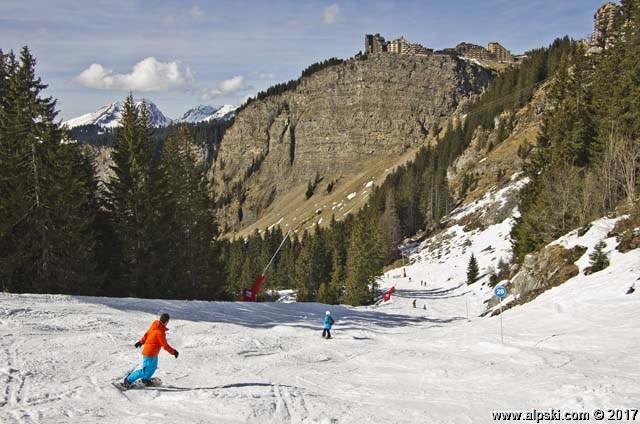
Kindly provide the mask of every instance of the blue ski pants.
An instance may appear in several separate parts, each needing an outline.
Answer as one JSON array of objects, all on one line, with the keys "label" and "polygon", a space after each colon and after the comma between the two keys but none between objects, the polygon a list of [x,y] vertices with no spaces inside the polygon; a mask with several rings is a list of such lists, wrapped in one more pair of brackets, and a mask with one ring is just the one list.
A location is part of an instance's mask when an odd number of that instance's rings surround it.
[{"label": "blue ski pants", "polygon": [[138,369],[133,372],[127,377],[127,382],[132,383],[139,379],[150,379],[153,375],[157,368],[158,362],[158,358],[156,355],[155,357],[143,356],[143,360],[142,367]]}]

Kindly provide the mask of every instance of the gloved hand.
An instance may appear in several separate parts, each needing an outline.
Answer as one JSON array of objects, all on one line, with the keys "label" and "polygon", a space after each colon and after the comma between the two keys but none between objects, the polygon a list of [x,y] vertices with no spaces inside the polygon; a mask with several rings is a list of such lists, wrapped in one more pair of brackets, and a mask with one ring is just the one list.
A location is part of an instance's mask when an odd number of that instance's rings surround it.
[{"label": "gloved hand", "polygon": [[177,359],[179,355],[179,352],[176,350],[174,350],[174,357]]},{"label": "gloved hand", "polygon": [[136,342],[134,346],[136,347],[134,348],[138,348],[142,346],[142,343],[138,341],[139,342]]}]

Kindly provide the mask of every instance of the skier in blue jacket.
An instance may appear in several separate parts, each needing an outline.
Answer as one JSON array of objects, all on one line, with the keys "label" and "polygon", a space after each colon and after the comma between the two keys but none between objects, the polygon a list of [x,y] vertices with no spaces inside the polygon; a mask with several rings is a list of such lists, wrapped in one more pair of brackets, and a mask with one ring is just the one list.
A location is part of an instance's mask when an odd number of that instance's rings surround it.
[{"label": "skier in blue jacket", "polygon": [[331,335],[330,331],[334,322],[333,318],[331,316],[330,311],[327,310],[325,313],[324,322],[324,324],[322,336],[324,338],[330,339]]}]

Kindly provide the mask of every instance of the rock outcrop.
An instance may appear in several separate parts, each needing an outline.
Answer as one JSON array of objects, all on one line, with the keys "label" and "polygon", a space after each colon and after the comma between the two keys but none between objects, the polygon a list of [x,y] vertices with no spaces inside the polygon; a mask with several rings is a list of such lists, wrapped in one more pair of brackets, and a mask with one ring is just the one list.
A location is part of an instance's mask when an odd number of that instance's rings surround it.
[{"label": "rock outcrop", "polygon": [[[575,262],[583,256],[587,249],[581,246],[577,246],[570,249],[566,249],[557,245],[551,245],[544,248],[539,252],[526,256],[520,269],[507,285],[509,292],[514,296],[514,300],[507,305],[504,310],[530,302],[544,292],[554,287],[561,285],[571,278],[579,274],[579,269]],[[490,309],[498,303],[498,298],[492,297],[488,304]],[[500,312],[495,309],[491,315],[496,315]]]},{"label": "rock outcrop", "polygon": [[480,92],[492,78],[492,72],[474,64],[446,56],[404,56],[387,54],[369,56],[364,60],[355,59],[323,69],[301,80],[295,89],[252,102],[236,115],[235,122],[223,138],[217,158],[210,170],[215,198],[220,206],[220,222],[228,228],[239,228],[252,222],[279,196],[295,187],[323,178],[327,181],[357,172],[359,162],[376,156],[396,155],[425,142],[432,131],[472,95]]}]

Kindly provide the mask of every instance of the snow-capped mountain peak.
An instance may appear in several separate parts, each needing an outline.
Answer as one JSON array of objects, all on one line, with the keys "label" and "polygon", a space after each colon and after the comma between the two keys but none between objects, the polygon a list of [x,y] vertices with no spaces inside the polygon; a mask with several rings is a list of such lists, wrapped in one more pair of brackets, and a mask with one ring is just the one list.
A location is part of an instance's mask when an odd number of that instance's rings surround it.
[{"label": "snow-capped mountain peak", "polygon": [[[113,128],[118,126],[121,116],[124,101],[119,101],[106,105],[100,108],[95,112],[86,114],[63,122],[62,124],[70,128],[86,125],[97,125],[106,128]],[[143,101],[147,106],[151,116],[152,126],[164,126],[169,125],[172,121],[165,116],[158,108],[155,104],[147,99],[135,100],[135,105],[139,108]]]},{"label": "snow-capped mountain peak", "polygon": [[[219,121],[228,121],[234,117],[237,106],[229,105],[228,104],[218,108],[208,105],[199,105],[188,110],[181,118],[174,120],[167,118],[158,108],[155,104],[147,99],[135,100],[136,107],[140,107],[143,101],[144,101],[149,109],[152,120],[152,126],[157,127],[166,126],[174,122],[181,123],[190,123]],[[62,122],[62,124],[70,128],[87,125],[96,125],[105,128],[113,128],[118,126],[121,116],[121,112],[124,102],[119,101],[103,106],[94,112],[85,114],[75,118]]]},{"label": "snow-capped mountain peak", "polygon": [[209,122],[219,120],[228,120],[234,117],[234,113],[238,106],[229,105],[225,105],[217,109],[209,105],[199,105],[189,110],[176,122],[196,123],[205,121]]},{"label": "snow-capped mountain peak", "polygon": [[176,121],[181,122],[188,122],[190,123],[204,121],[210,116],[216,113],[216,109],[212,106],[208,105],[199,105],[190,109],[186,112]]}]

